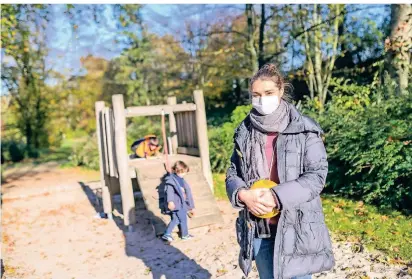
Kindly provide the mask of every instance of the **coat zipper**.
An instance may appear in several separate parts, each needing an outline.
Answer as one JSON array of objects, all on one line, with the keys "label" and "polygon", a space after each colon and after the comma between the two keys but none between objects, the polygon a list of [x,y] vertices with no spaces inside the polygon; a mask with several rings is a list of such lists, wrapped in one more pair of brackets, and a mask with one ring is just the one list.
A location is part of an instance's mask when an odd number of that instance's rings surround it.
[{"label": "coat zipper", "polygon": [[[279,182],[281,183],[285,180],[283,176],[284,171],[284,167],[283,162],[287,159],[281,156],[285,157],[286,153],[278,152],[276,153],[281,155],[280,156],[282,157],[280,158],[278,157],[277,165],[279,165],[279,161],[281,163],[279,168],[278,169]],[[278,244],[282,243],[283,239],[282,238],[282,233],[280,233],[283,225],[283,219],[284,215],[281,211],[281,215],[278,222],[277,232],[275,242],[275,246],[276,244],[276,240]],[[282,259],[280,249],[280,245],[278,245],[279,247],[278,256],[277,267],[274,272],[276,273],[277,271],[277,277],[278,279],[282,278]],[[282,140],[284,140],[282,137],[282,133],[278,133],[277,144],[277,152],[281,148],[283,144]]]},{"label": "coat zipper", "polygon": [[[271,178],[271,174],[273,166],[274,157],[275,153],[275,149],[276,147],[273,140],[272,142],[272,155],[270,164],[269,173],[269,181]],[[274,138],[275,141],[275,138],[277,143],[277,138],[279,135],[279,134]]]}]

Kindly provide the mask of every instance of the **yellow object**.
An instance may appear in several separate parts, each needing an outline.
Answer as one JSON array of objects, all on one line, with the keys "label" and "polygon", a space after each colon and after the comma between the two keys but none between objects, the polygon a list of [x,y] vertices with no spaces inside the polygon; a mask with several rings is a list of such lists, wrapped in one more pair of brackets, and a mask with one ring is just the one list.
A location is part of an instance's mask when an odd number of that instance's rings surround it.
[{"label": "yellow object", "polygon": [[[274,182],[270,180],[260,180],[258,181],[257,181],[252,185],[250,189],[252,190],[257,189],[262,189],[262,188],[266,189],[270,189],[278,185]],[[274,208],[272,212],[266,214],[260,215],[255,215],[256,217],[264,219],[269,218],[271,218],[279,214],[280,211]]]},{"label": "yellow object", "polygon": [[161,147],[159,146],[152,150],[150,150],[149,144],[150,138],[157,137],[154,135],[148,135],[144,137],[145,140],[140,143],[139,144],[137,147],[135,152],[138,157],[140,158],[144,158],[152,156],[154,156],[160,151]]}]

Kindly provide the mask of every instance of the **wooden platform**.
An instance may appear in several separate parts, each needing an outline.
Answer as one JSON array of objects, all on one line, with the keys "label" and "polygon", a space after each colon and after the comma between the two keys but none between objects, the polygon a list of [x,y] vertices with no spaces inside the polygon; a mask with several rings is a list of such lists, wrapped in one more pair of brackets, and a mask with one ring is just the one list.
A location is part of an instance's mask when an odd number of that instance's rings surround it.
[{"label": "wooden platform", "polygon": [[[163,159],[130,159],[129,162],[131,178],[136,176],[146,209],[152,212],[154,216],[152,219],[156,234],[163,234],[166,225],[170,220],[169,216],[160,214],[159,199],[163,198],[163,179],[166,174]],[[199,157],[184,155],[169,156],[169,160],[172,166],[178,159],[183,161],[189,166],[190,172],[184,177],[191,187],[194,199],[196,213],[195,217],[189,219],[189,228],[199,227],[217,223],[222,223],[223,221],[220,211],[215,200],[212,192],[202,172],[201,161]]]}]

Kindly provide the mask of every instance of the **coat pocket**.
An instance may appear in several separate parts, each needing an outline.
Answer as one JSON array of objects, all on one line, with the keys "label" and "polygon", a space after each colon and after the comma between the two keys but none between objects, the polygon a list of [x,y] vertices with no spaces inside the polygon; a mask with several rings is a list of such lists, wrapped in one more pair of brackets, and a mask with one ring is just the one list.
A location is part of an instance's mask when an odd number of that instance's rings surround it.
[{"label": "coat pocket", "polygon": [[283,242],[282,244],[284,253],[286,256],[291,255],[292,255],[295,253],[296,241],[296,230],[294,226],[295,225],[287,225],[283,230]]},{"label": "coat pocket", "polygon": [[324,223],[319,220],[319,216],[322,216],[316,211],[303,211],[298,208],[297,213],[296,236],[296,252],[302,255],[315,254],[323,250],[324,244],[325,235],[326,227]]}]

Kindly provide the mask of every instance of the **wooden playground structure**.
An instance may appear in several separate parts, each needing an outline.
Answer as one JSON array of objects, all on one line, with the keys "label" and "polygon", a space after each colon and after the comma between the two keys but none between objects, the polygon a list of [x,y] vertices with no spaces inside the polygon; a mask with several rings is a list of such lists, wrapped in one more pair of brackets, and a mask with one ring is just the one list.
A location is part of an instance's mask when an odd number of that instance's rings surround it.
[{"label": "wooden playground structure", "polygon": [[152,223],[157,234],[161,233],[170,218],[160,214],[159,201],[162,197],[161,189],[164,176],[167,175],[164,158],[146,159],[130,159],[126,133],[126,118],[146,116],[155,116],[164,114],[168,116],[169,124],[169,141],[164,142],[164,146],[169,142],[169,159],[171,164],[178,160],[182,160],[190,166],[190,172],[185,178],[191,186],[196,206],[196,215],[189,222],[189,227],[198,227],[222,222],[222,218],[213,195],[213,182],[209,158],[209,150],[205,107],[203,94],[203,90],[195,90],[193,94],[194,103],[187,103],[177,104],[176,97],[168,97],[166,105],[124,107],[123,94],[112,95],[112,107],[107,107],[102,100],[95,103],[96,117],[96,129],[100,161],[100,171],[103,207],[104,212],[111,220],[113,209],[113,196],[120,194],[121,196],[124,225],[131,231],[136,222],[134,190],[132,184],[132,179],[136,179],[137,191],[141,192],[146,209],[153,214]]}]

